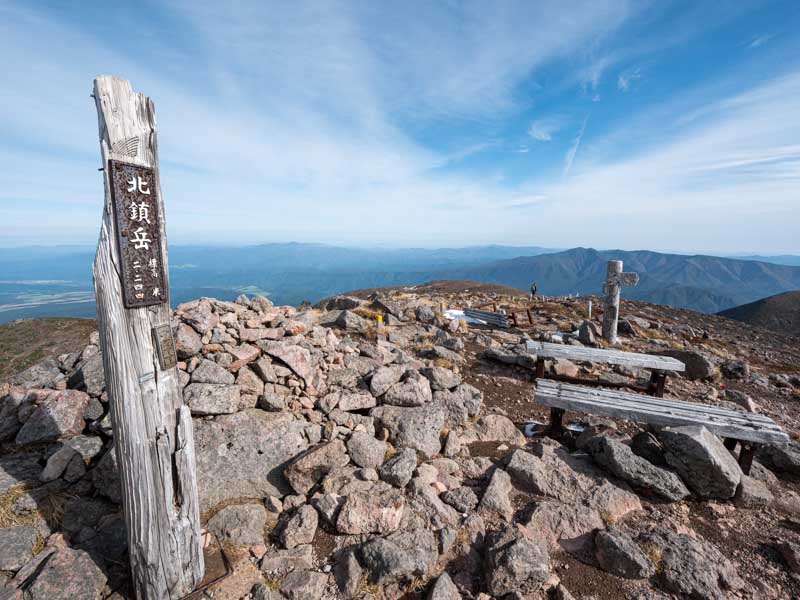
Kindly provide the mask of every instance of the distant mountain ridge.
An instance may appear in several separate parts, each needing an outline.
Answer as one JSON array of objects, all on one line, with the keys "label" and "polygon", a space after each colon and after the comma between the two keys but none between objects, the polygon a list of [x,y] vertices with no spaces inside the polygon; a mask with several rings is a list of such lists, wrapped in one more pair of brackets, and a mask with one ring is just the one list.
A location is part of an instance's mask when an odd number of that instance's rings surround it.
[{"label": "distant mountain ridge", "polygon": [[623,295],[629,298],[706,312],[716,312],[770,295],[800,288],[800,267],[700,255],[691,256],[659,253],[648,251],[596,250],[588,248],[575,248],[564,252],[500,261],[458,273],[456,278],[500,283],[526,289],[535,280],[541,293],[548,295],[601,293],[607,261],[613,259],[623,260],[625,270],[637,272],[641,278],[638,286],[624,289]]},{"label": "distant mountain ridge", "polygon": [[[626,270],[640,273],[640,285],[623,290],[623,297],[713,313],[771,295],[800,288],[800,267],[714,256],[667,254],[648,251],[595,250],[585,247],[562,251],[538,247],[490,246],[432,249],[347,248],[320,244],[288,243],[242,247],[170,246],[170,297],[173,305],[204,295],[233,300],[241,292],[268,294],[277,304],[298,304],[305,300],[312,302],[347,290],[418,284],[434,280],[474,280],[510,286],[526,291],[535,279],[542,295],[601,294],[607,259],[623,259]],[[90,265],[95,251],[87,247],[38,248],[0,249],[0,322],[28,316],[94,316]]]},{"label": "distant mountain ridge", "polygon": [[792,291],[775,295],[746,304],[734,307],[720,312],[719,315],[785,334],[800,337],[800,291]]}]

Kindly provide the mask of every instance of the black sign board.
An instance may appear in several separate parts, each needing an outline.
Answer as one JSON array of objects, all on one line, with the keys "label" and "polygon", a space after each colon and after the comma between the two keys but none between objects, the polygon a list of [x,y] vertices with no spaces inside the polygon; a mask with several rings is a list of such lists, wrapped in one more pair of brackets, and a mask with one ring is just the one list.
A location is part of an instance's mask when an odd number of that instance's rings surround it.
[{"label": "black sign board", "polygon": [[124,308],[135,308],[160,304],[168,300],[168,291],[165,285],[161,240],[162,233],[161,214],[154,169],[113,160],[109,160],[109,174],[120,258]]}]

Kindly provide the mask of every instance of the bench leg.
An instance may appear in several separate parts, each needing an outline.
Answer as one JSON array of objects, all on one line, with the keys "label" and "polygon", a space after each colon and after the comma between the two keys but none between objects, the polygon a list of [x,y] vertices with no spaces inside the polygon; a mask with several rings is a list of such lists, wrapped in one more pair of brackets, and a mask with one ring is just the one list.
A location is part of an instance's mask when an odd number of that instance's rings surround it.
[{"label": "bench leg", "polygon": [[531,309],[529,308],[526,309],[529,324],[533,325],[533,321]]},{"label": "bench leg", "polygon": [[724,445],[727,450],[733,454],[735,450],[737,444],[737,440],[733,438],[725,438],[724,441]]},{"label": "bench leg", "polygon": [[666,379],[666,372],[656,370],[651,372],[650,381],[648,387],[648,393],[656,397],[663,397]]},{"label": "bench leg", "polygon": [[739,459],[739,464],[744,474],[749,475],[754,457],[759,447],[759,444],[753,443],[741,442],[741,449]]},{"label": "bench leg", "polygon": [[537,357],[535,372],[535,378],[543,378],[545,373],[545,361],[543,357]]},{"label": "bench leg", "polygon": [[550,435],[557,437],[561,435],[563,431],[563,420],[564,410],[557,408],[551,408],[550,415]]}]

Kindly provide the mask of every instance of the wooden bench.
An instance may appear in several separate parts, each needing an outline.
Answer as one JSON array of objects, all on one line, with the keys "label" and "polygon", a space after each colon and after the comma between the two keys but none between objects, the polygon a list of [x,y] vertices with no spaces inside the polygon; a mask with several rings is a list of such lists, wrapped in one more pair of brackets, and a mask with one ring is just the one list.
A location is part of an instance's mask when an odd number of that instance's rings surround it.
[{"label": "wooden bench", "polygon": [[464,309],[464,315],[468,317],[480,320],[492,325],[502,328],[508,328],[509,326],[508,316],[502,313],[468,307]]},{"label": "wooden bench", "polygon": [[645,368],[652,371],[648,385],[644,388],[594,380],[572,378],[564,376],[552,376],[548,378],[587,385],[601,385],[609,387],[631,387],[662,398],[668,372],[685,372],[685,364],[675,358],[646,354],[566,345],[535,341],[529,340],[526,344],[527,353],[537,357],[536,366],[536,379],[545,377],[545,359],[549,358],[560,359],[567,359],[571,361],[624,365],[633,368]]},{"label": "wooden bench", "polygon": [[536,382],[536,402],[551,409],[551,432],[558,433],[562,428],[562,418],[565,410],[581,412],[662,426],[701,425],[725,440],[725,445],[732,453],[738,441],[741,445],[739,461],[744,473],[749,474],[754,454],[760,444],[783,444],[789,442],[789,436],[770,418],[761,414],[740,412],[715,406],[654,397],[635,393],[593,388],[541,379]]}]

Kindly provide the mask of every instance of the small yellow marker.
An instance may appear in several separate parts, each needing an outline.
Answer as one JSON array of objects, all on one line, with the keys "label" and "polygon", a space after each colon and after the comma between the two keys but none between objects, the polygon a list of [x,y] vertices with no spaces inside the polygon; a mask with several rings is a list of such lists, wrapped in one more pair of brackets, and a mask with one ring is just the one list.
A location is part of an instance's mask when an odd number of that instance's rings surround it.
[{"label": "small yellow marker", "polygon": [[376,317],[377,327],[378,329],[382,328],[383,322],[383,316],[380,314],[379,313]]}]

